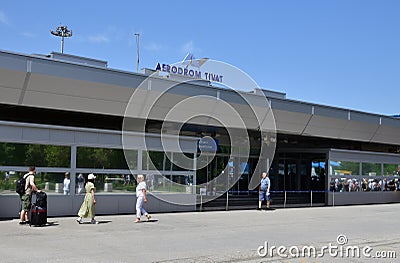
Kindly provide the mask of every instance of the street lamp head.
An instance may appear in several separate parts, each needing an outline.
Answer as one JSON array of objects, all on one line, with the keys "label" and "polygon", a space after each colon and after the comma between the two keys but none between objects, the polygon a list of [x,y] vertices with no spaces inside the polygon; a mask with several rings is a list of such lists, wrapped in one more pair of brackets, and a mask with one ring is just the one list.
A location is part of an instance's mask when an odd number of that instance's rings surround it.
[{"label": "street lamp head", "polygon": [[72,35],[72,30],[70,30],[66,27],[68,26],[58,26],[55,31],[51,30],[50,29],[51,34],[56,36],[61,37],[61,53],[63,53],[64,49],[64,38],[67,37],[71,37]]},{"label": "street lamp head", "polygon": [[57,27],[56,31],[50,30],[51,34],[52,34],[56,36],[63,37],[71,37],[72,35],[72,30],[70,30],[66,27],[68,26],[61,26]]}]

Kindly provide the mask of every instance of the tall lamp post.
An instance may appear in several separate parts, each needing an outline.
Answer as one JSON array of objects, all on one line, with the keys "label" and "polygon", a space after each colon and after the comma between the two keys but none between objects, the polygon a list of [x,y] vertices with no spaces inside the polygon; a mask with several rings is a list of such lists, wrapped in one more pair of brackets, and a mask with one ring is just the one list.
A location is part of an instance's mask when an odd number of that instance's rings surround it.
[{"label": "tall lamp post", "polygon": [[66,27],[68,26],[61,26],[57,27],[56,31],[50,30],[51,34],[55,35],[56,36],[61,37],[61,53],[64,53],[64,38],[67,37],[71,37],[72,35],[72,30],[70,30]]},{"label": "tall lamp post", "polygon": [[136,68],[136,72],[138,72],[139,64],[139,56],[140,40],[140,33],[135,33],[134,35],[136,36],[137,48],[137,55]]}]

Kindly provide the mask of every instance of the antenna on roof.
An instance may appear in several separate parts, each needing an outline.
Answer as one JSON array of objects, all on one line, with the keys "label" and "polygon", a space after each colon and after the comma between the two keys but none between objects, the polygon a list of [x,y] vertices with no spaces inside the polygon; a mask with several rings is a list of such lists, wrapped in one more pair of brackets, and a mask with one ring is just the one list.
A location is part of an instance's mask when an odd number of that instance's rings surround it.
[{"label": "antenna on roof", "polygon": [[56,31],[54,31],[50,30],[51,34],[52,34],[56,36],[61,37],[61,53],[64,53],[64,38],[67,37],[71,37],[72,35],[72,30],[70,30],[66,27],[68,26],[60,26],[58,27],[57,27]]},{"label": "antenna on roof", "polygon": [[136,72],[138,72],[139,66],[139,56],[140,52],[139,54],[140,42],[140,33],[135,33],[134,35],[136,36],[137,50],[137,55],[136,68]]}]

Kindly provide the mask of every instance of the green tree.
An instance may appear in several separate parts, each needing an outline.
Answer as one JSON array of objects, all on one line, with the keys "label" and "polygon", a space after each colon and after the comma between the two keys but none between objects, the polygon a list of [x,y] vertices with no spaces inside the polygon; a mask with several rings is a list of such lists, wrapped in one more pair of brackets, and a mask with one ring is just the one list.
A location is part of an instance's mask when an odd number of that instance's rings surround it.
[{"label": "green tree", "polygon": [[44,147],[43,145],[31,144],[27,146],[25,154],[25,164],[28,165],[42,166],[46,167],[47,165],[47,163],[44,152]]},{"label": "green tree", "polygon": [[56,146],[52,145],[48,145],[44,147],[44,153],[47,166],[52,167],[70,167],[70,156],[71,152],[70,151],[70,147]]}]

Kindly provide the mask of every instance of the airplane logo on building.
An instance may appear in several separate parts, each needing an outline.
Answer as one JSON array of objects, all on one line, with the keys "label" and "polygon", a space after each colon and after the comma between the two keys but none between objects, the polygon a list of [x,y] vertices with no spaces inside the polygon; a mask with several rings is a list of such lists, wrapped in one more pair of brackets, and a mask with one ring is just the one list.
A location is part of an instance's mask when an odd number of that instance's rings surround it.
[{"label": "airplane logo on building", "polygon": [[187,69],[190,65],[190,67],[194,67],[200,69],[200,67],[204,64],[209,60],[208,58],[196,59],[192,53],[188,53],[182,62],[182,64],[186,66]]}]

